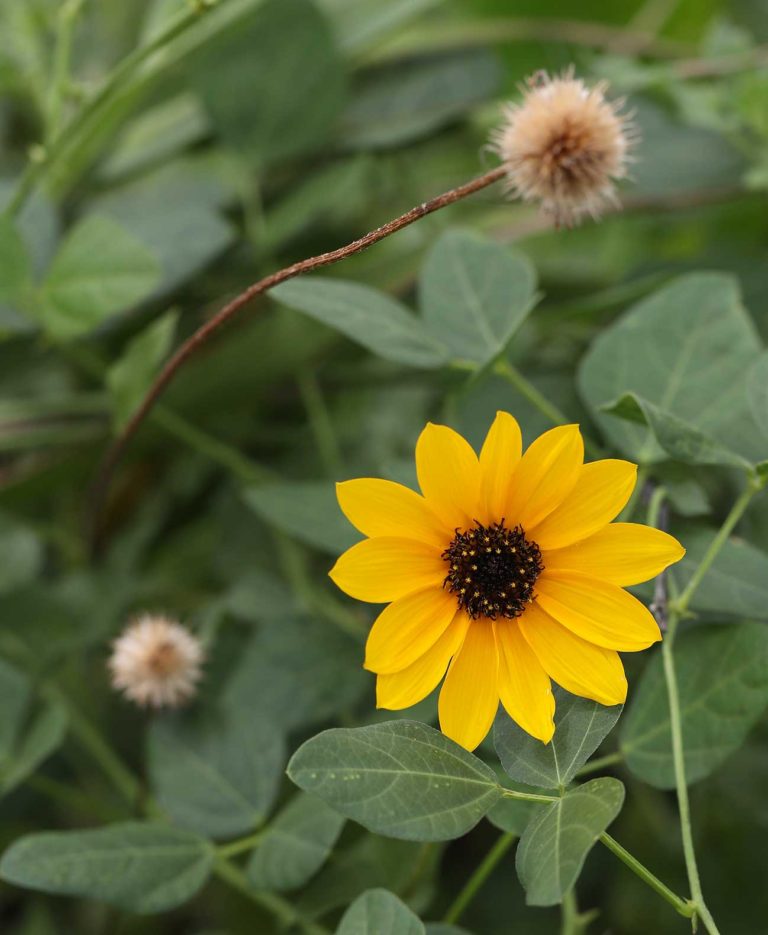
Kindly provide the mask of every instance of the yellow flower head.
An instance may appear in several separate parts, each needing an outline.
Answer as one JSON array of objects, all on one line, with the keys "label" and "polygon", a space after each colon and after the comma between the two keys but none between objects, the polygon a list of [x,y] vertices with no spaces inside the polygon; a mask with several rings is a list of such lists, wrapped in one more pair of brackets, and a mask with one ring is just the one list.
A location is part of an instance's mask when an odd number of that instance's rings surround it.
[{"label": "yellow flower head", "polygon": [[521,431],[514,417],[499,411],[478,456],[462,437],[446,426],[427,424],[416,445],[416,468],[422,496],[403,486],[380,478],[351,480],[337,485],[339,503],[348,520],[367,537],[341,556],[329,575],[344,592],[363,601],[388,604],[373,625],[367,641],[365,667],[377,674],[377,706],[394,710],[409,707],[429,695],[447,672],[438,701],[442,732],[469,750],[476,748],[491,728],[499,702],[522,728],[545,743],[553,737],[555,705],[550,678],[570,692],[610,706],[624,702],[628,686],[618,651],[641,651],[662,637],[649,609],[623,588],[652,578],[685,554],[677,540],[660,530],[633,523],[610,523],[625,505],[636,483],[636,466],[626,461],[609,459],[583,464],[583,442],[578,425],[561,426],[544,433],[522,453]]}]

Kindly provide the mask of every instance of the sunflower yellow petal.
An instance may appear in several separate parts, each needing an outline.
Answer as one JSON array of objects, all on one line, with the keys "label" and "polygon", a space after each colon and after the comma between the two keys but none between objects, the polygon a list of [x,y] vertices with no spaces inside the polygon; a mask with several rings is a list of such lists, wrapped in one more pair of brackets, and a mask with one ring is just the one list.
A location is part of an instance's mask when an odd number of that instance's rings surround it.
[{"label": "sunflower yellow petal", "polygon": [[555,728],[553,720],[555,705],[549,677],[531,648],[521,633],[518,620],[500,619],[494,622],[499,658],[499,668],[498,683],[500,699],[509,716],[524,730],[546,744],[551,740]]},{"label": "sunflower yellow petal", "polygon": [[578,425],[567,425],[557,427],[544,433],[529,446],[518,465],[511,482],[510,494],[504,514],[508,526],[521,525],[528,532],[560,505],[576,484],[583,461],[584,446]]},{"label": "sunflower yellow petal", "polygon": [[352,597],[364,601],[375,603],[386,603],[430,586],[441,587],[446,573],[446,567],[438,548],[415,540],[392,537],[379,537],[372,539],[367,539],[355,545],[340,556],[329,575],[339,588]]},{"label": "sunflower yellow petal", "polygon": [[336,490],[339,504],[346,517],[360,532],[369,537],[387,536],[402,537],[426,541],[445,548],[453,532],[435,516],[423,497],[403,485],[383,479],[364,478],[337,483]]},{"label": "sunflower yellow petal", "polygon": [[626,504],[636,483],[637,466],[629,462],[616,459],[603,459],[582,466],[575,486],[559,506],[535,526],[524,528],[541,549],[557,549],[587,538],[613,520]]},{"label": "sunflower yellow petal", "polygon": [[536,601],[542,609],[557,621],[583,639],[605,648],[623,651],[639,651],[661,639],[658,625],[648,609],[632,595],[613,584],[572,572],[550,572],[546,569],[536,583]]},{"label": "sunflower yellow petal", "polygon": [[522,447],[522,437],[518,423],[509,413],[498,411],[484,442],[479,458],[481,478],[481,492],[484,521],[488,523],[501,521],[509,496],[512,475],[521,457]]},{"label": "sunflower yellow petal", "polygon": [[469,617],[463,612],[457,612],[452,621],[434,645],[407,668],[397,672],[378,675],[376,683],[377,707],[392,710],[400,710],[414,705],[431,693],[443,677],[451,659],[461,647],[470,623]]},{"label": "sunflower yellow petal", "polygon": [[480,469],[477,456],[465,439],[453,430],[445,426],[428,423],[420,435],[416,447],[416,465],[419,484],[429,506],[450,529],[460,526],[470,526],[480,510]]},{"label": "sunflower yellow petal", "polygon": [[461,648],[452,661],[440,693],[438,706],[440,725],[444,734],[468,750],[474,750],[485,737],[490,729],[498,707],[499,700],[497,679],[498,669],[498,656],[493,629],[489,620],[477,620],[471,622]]},{"label": "sunflower yellow petal", "polygon": [[676,539],[667,533],[652,527],[629,523],[616,523],[605,527],[586,539],[560,549],[544,551],[542,558],[544,566],[550,571],[574,571],[607,581],[623,587],[646,581],[654,577],[671,564],[680,560],[686,552]]},{"label": "sunflower yellow petal", "polygon": [[604,648],[582,639],[558,623],[534,603],[525,612],[520,619],[520,628],[525,639],[546,671],[561,687],[574,694],[591,699],[605,705],[621,704],[626,700],[627,683],[621,659],[616,651]]},{"label": "sunflower yellow petal", "polygon": [[456,614],[457,604],[455,596],[440,587],[433,586],[407,595],[394,601],[383,610],[374,623],[366,642],[365,668],[378,673],[390,673],[399,671],[410,665],[433,646],[442,635]]}]

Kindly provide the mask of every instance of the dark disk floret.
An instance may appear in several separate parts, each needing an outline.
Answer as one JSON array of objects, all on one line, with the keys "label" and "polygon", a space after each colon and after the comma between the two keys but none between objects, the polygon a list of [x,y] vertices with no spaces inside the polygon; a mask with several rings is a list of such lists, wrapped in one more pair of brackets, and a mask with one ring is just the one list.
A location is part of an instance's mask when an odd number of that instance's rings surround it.
[{"label": "dark disk floret", "polygon": [[526,539],[523,527],[506,528],[503,520],[487,527],[476,521],[474,527],[465,531],[458,530],[442,556],[450,568],[443,585],[457,596],[458,604],[474,619],[485,617],[494,621],[497,617],[515,618],[521,614],[534,595],[534,585],[543,568],[540,550],[536,543]]}]

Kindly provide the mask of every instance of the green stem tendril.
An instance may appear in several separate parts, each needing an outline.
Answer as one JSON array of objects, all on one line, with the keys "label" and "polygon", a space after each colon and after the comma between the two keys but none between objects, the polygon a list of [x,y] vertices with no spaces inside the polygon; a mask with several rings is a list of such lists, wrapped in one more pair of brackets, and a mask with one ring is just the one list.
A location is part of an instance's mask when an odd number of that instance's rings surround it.
[{"label": "green stem tendril", "polygon": [[[573,420],[552,403],[505,357],[501,357],[493,367],[493,372],[507,381],[525,398],[548,419],[555,425],[571,424]],[[603,454],[600,446],[588,437],[584,436],[585,449],[594,457],[599,457]]]},{"label": "green stem tendril", "polygon": [[457,922],[497,865],[515,841],[517,837],[514,833],[508,832],[499,837],[493,847],[476,869],[447,911],[444,917],[444,921],[449,924]]},{"label": "green stem tendril", "polygon": [[618,842],[608,834],[604,832],[599,838],[600,842],[616,856],[641,879],[676,910],[681,915],[691,919],[697,910],[693,903],[678,896],[670,889]]}]

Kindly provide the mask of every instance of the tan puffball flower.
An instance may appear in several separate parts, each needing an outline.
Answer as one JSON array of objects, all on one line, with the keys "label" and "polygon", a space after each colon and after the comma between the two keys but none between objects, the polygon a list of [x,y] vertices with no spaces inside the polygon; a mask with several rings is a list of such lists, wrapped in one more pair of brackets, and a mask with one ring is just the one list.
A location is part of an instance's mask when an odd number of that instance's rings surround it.
[{"label": "tan puffball flower", "polygon": [[505,123],[492,135],[492,145],[507,168],[510,190],[526,201],[538,201],[546,213],[552,214],[557,225],[571,226],[586,215],[597,216],[606,203],[616,203],[614,181],[627,175],[628,148],[634,143],[633,128],[627,116],[619,113],[621,102],[611,104],[604,96],[606,85],[602,83],[589,88],[569,71],[561,76],[552,78],[542,71],[529,79],[521,104],[507,106]]},{"label": "tan puffball flower", "polygon": [[182,625],[159,615],[144,614],[132,621],[113,644],[113,651],[108,663],[112,678],[112,686],[141,707],[178,707],[194,695],[201,676],[201,668],[204,658],[204,651],[198,638]]}]

